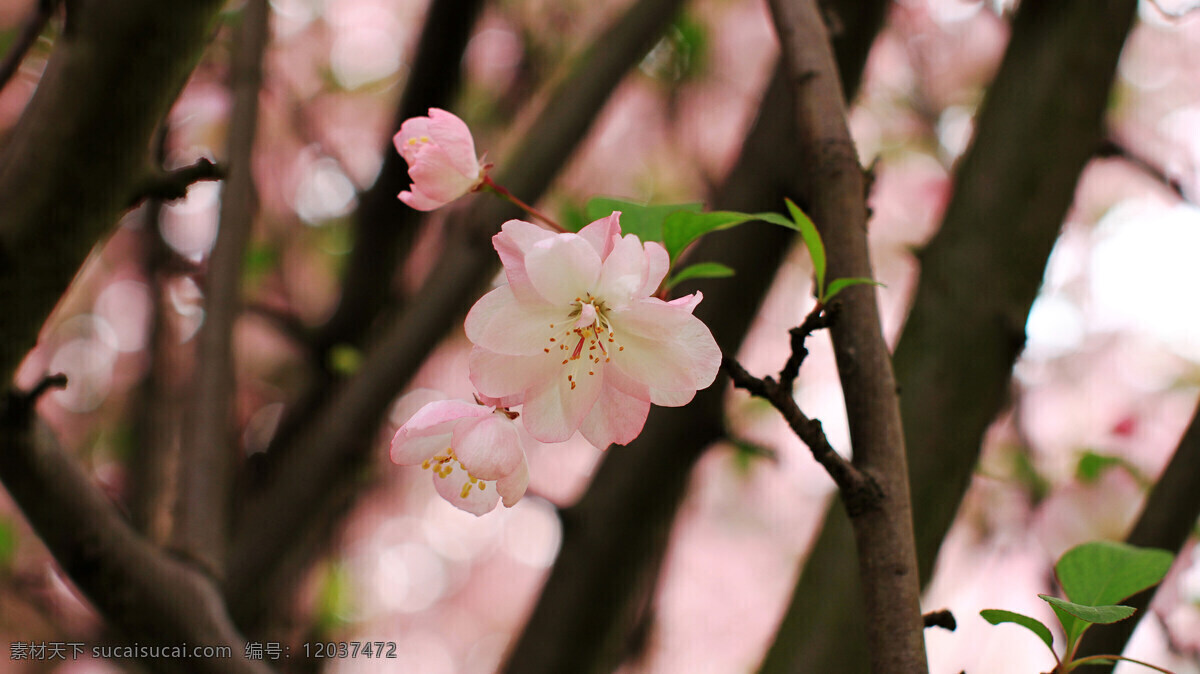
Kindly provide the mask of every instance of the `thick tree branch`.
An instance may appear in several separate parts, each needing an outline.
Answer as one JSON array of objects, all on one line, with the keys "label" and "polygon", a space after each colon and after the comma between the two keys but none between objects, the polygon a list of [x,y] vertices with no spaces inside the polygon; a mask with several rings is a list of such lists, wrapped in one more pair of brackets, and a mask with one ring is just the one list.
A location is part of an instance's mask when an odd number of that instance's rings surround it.
[{"label": "thick tree branch", "polygon": [[150,0],[132,0],[120,4],[81,2],[72,4],[70,19],[57,42],[38,87],[0,156],[0,305],[6,308],[4,331],[0,338],[0,376],[6,381],[35,340],[42,325],[93,245],[127,206],[145,168],[150,137],[198,59],[208,39],[213,18],[223,3],[213,0],[167,4]]},{"label": "thick tree branch", "polygon": [[[294,534],[336,505],[330,501],[342,496],[339,486],[358,475],[378,447],[371,441],[387,407],[431,350],[461,316],[498,265],[488,239],[500,223],[520,214],[504,201],[475,199],[453,219],[446,247],[420,294],[421,304],[409,306],[382,331],[358,374],[341,386],[303,432],[297,433],[284,461],[272,466],[264,488],[250,500],[234,540],[227,594],[241,623],[253,624],[262,608],[253,589],[261,587],[297,539]],[[531,201],[543,193],[590,126],[624,73],[642,57],[678,10],[679,0],[639,0],[589,47],[565,80],[555,88],[508,162],[499,162],[496,180]]]},{"label": "thick tree branch", "polygon": [[207,158],[202,158],[190,165],[168,171],[160,171],[145,177],[139,185],[135,187],[128,206],[132,208],[144,200],[151,199],[162,201],[169,201],[184,198],[192,184],[202,181],[218,180],[225,177],[224,169]]},{"label": "thick tree branch", "polygon": [[22,25],[19,33],[0,63],[0,91],[9,82],[18,69],[28,51],[34,45],[45,26],[49,21],[58,5],[60,0],[38,0],[35,8]]},{"label": "thick tree branch", "polygon": [[197,338],[197,362],[190,403],[185,413],[179,467],[179,501],[173,546],[219,578],[223,575],[232,496],[232,486],[239,446],[234,420],[235,378],[232,342],[234,323],[241,310],[242,266],[257,206],[251,159],[258,118],[258,105],[262,79],[262,60],[269,33],[269,6],[266,0],[247,0],[235,37],[230,77],[233,101],[228,140],[229,176],[222,191],[219,232],[209,262],[206,283],[205,319]]},{"label": "thick tree branch", "polygon": [[[831,330],[854,452],[853,464],[879,484],[885,504],[859,513],[849,509],[857,547],[864,602],[863,614],[871,616],[864,634],[873,672],[903,674],[927,671],[920,609],[918,576],[900,409],[888,350],[882,334],[874,291],[867,285],[843,292],[841,314]],[[804,187],[811,214],[826,244],[829,278],[872,277],[866,241],[866,210],[863,173],[847,127],[847,115],[832,49],[815,0],[800,2],[771,1],[770,5],[795,96],[797,127],[803,145],[815,152],[805,158],[813,170]]]},{"label": "thick tree branch", "polygon": [[157,667],[183,671],[265,673],[266,666],[242,658],[243,643],[226,614],[220,595],[209,579],[184,564],[170,558],[137,535],[69,456],[56,446],[45,428],[35,433],[32,406],[37,394],[48,386],[61,385],[61,381],[49,377],[31,394],[9,394],[0,413],[0,479],[68,576],[125,637],[142,644],[168,646],[185,644],[230,647],[235,657],[227,660],[191,659],[153,662]]},{"label": "thick tree branch", "polygon": [[[979,112],[975,139],[959,165],[955,188],[938,234],[921,254],[921,280],[894,360],[909,455],[917,549],[922,581],[928,582],[940,543],[949,527],[976,463],[984,432],[1004,404],[1014,362],[1024,343],[1023,327],[1081,171],[1103,138],[1102,121],[1117,60],[1136,13],[1136,0],[1075,0],[1049,3],[1022,3],[1015,17],[1008,50]],[[847,520],[834,508],[811,555],[763,672],[863,670],[866,664],[855,644],[866,620],[844,597],[858,592],[851,579],[833,580],[834,570],[843,568],[853,551]],[[825,607],[820,620],[814,620],[810,606]]]},{"label": "thick tree branch", "polygon": [[[1150,493],[1135,524],[1126,539],[1127,543],[1141,547],[1152,547],[1178,552],[1193,532],[1200,513],[1200,404],[1179,442],[1173,456]],[[1120,603],[1139,609],[1138,618],[1107,625],[1095,625],[1082,640],[1078,658],[1101,654],[1120,654],[1140,621],[1154,594],[1152,590],[1138,594]]]}]

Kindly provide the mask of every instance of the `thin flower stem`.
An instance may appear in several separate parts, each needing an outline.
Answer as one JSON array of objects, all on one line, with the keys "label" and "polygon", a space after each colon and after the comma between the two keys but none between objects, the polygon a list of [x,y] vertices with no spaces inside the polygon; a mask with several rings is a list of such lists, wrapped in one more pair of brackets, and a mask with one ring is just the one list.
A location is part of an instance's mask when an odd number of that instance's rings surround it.
[{"label": "thin flower stem", "polygon": [[1070,664],[1071,671],[1082,664],[1104,664],[1111,661],[1122,660],[1146,667],[1165,674],[1174,674],[1172,671],[1146,662],[1122,656],[1112,655],[1096,655],[1074,660]]},{"label": "thin flower stem", "polygon": [[489,188],[498,195],[524,210],[534,217],[540,220],[562,234],[568,231],[552,219],[521,200],[504,187],[494,182],[489,175],[485,175],[484,180],[481,187]]}]

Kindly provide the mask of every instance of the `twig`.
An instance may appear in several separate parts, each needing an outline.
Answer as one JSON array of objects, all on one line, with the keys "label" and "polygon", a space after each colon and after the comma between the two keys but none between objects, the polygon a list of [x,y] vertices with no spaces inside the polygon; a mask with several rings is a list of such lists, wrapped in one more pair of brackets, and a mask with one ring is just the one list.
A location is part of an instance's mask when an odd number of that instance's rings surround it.
[{"label": "twig", "polygon": [[929,612],[923,615],[923,621],[926,628],[936,627],[951,631],[955,631],[957,626],[956,620],[951,611],[947,609]]},{"label": "twig", "polygon": [[[751,375],[734,358],[723,356],[721,367],[730,377],[735,387],[745,389],[753,395],[769,401],[783,416],[797,436],[808,445],[816,461],[823,466],[837,486],[849,513],[852,517],[880,507],[884,499],[882,491],[874,479],[859,470],[832,448],[819,420],[809,418],[800,410],[794,399],[791,385],[785,387],[770,377],[758,378]],[[794,352],[790,362],[797,356]]]},{"label": "twig", "polygon": [[258,117],[258,104],[262,78],[262,60],[268,39],[270,11],[267,0],[248,0],[235,40],[230,83],[234,99],[228,144],[229,175],[221,198],[220,226],[208,270],[205,320],[197,339],[197,365],[193,390],[194,394],[185,417],[181,448],[179,482],[180,497],[174,543],[180,551],[219,577],[223,576],[237,447],[234,419],[235,378],[232,345],[233,326],[240,311],[241,278],[245,252],[257,207],[251,160]]},{"label": "twig", "polygon": [[59,0],[38,0],[35,10],[26,20],[16,38],[0,63],[0,91],[4,88],[18,69],[29,49],[36,43],[37,39],[59,3]]},{"label": "twig", "polygon": [[1154,164],[1149,160],[1113,139],[1109,138],[1103,141],[1095,153],[1097,157],[1105,158],[1114,157],[1119,158],[1131,164],[1159,182],[1182,200],[1189,201],[1179,180],[1166,174],[1160,167]]},{"label": "twig", "polygon": [[779,387],[784,390],[791,391],[800,368],[809,353],[805,344],[808,337],[818,330],[829,327],[835,319],[834,314],[841,305],[836,304],[829,308],[818,304],[806,317],[800,326],[790,329],[789,333],[791,340],[791,353],[785,365],[779,375]]},{"label": "twig", "polygon": [[162,201],[169,201],[184,198],[192,184],[202,181],[219,180],[225,177],[224,169],[207,158],[201,158],[194,163],[171,171],[159,171],[148,177],[136,189],[129,203],[130,208],[147,199],[156,199]]}]

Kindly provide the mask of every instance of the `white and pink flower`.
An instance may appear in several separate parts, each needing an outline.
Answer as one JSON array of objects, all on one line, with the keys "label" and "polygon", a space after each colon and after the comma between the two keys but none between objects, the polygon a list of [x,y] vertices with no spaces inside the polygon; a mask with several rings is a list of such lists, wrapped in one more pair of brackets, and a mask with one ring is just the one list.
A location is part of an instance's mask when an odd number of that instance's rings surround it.
[{"label": "white and pink flower", "polygon": [[714,381],[722,355],[708,328],[691,313],[701,298],[700,292],[668,303],[653,296],[669,269],[669,256],[660,244],[621,234],[618,211],[574,233],[555,234],[531,223],[512,219],[492,241],[503,262],[508,282],[482,297],[468,313],[465,329],[474,346],[470,358],[470,377],[479,392],[506,405],[521,404],[524,426],[533,437],[544,442],[564,442],[577,430],[598,447],[631,442],[642,430],[651,404],[681,406]]},{"label": "white and pink flower", "polygon": [[428,117],[414,117],[405,121],[393,139],[396,149],[409,165],[409,174],[413,182],[409,189],[397,195],[402,201],[417,210],[426,211],[434,210],[476,189],[484,181],[486,164],[476,157],[474,143],[469,128],[459,117],[440,109],[430,108]]},{"label": "white and pink flower", "polygon": [[393,462],[400,465],[419,465],[433,472],[435,488],[440,496],[458,508],[479,516],[492,511],[501,499],[506,507],[511,507],[524,495],[529,479],[528,467],[518,431],[510,413],[491,406],[460,400],[436,400],[423,406],[400,427],[392,440],[390,455]]}]

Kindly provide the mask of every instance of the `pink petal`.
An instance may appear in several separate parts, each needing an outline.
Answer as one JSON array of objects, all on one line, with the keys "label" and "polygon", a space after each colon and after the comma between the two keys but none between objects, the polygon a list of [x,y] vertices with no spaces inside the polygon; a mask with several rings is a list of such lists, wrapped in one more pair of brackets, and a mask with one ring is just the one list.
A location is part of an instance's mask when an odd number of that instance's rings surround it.
[{"label": "pink petal", "polygon": [[402,433],[409,436],[425,436],[446,433],[450,433],[453,424],[463,419],[486,416],[492,413],[493,409],[473,403],[461,400],[441,400],[428,403],[419,410],[399,429],[398,434]]},{"label": "pink petal", "polygon": [[514,472],[496,481],[496,490],[502,498],[505,507],[511,507],[522,498],[527,489],[529,481],[529,475],[527,463],[522,456],[522,461]]},{"label": "pink petal", "polygon": [[493,244],[504,266],[507,279],[517,299],[530,302],[543,300],[534,288],[526,273],[525,256],[537,242],[554,237],[553,233],[532,223],[518,220],[511,220],[502,225],[501,232],[492,237]]},{"label": "pink petal", "polygon": [[449,112],[436,108],[430,108],[429,113],[428,134],[437,145],[442,148],[451,162],[462,175],[478,177],[480,168],[472,136],[468,127],[461,119]]},{"label": "pink petal", "polygon": [[596,294],[612,309],[620,310],[628,306],[635,298],[637,293],[645,283],[648,267],[647,258],[640,239],[633,235],[628,235],[616,240],[612,250],[604,262],[597,288]]},{"label": "pink petal", "polygon": [[464,173],[459,170],[452,160],[441,147],[431,144],[426,144],[417,150],[415,161],[410,167],[408,172],[416,188],[430,198],[447,202],[452,201],[472,190],[480,179],[477,165],[474,172]]},{"label": "pink petal", "polygon": [[557,351],[549,355],[543,354],[536,356],[515,356],[498,354],[479,347],[474,347],[469,357],[469,369],[471,382],[482,395],[502,399],[506,406],[520,403],[522,393],[559,374],[561,357]]},{"label": "pink petal", "polygon": [[672,306],[655,298],[636,301],[627,310],[611,313],[610,318],[620,348],[609,351],[613,362],[624,374],[653,388],[670,391],[698,390],[707,387],[715,379],[721,358],[721,353],[707,326],[682,306]]},{"label": "pink petal", "polygon": [[560,234],[536,244],[525,257],[526,270],[533,285],[540,295],[549,303],[564,306],[572,304],[579,298],[585,297],[595,286],[601,270],[601,259],[591,245],[577,234]]},{"label": "pink petal", "polygon": [[570,361],[559,369],[558,374],[527,391],[521,411],[526,430],[536,439],[543,442],[564,442],[578,429],[598,398],[603,384],[604,368],[592,363],[585,358]]},{"label": "pink petal", "polygon": [[486,484],[480,489],[481,482],[477,481],[468,491],[465,498],[462,494],[463,486],[467,484],[469,479],[467,471],[460,466],[453,466],[448,476],[444,478],[435,473],[433,478],[436,491],[444,499],[456,507],[478,517],[492,511],[500,500],[500,495],[495,486]]},{"label": "pink petal", "polygon": [[430,137],[428,117],[415,117],[407,119],[403,122],[399,131],[393,138],[394,145],[398,152],[410,166],[414,163],[416,152],[426,142],[420,139]]},{"label": "pink petal", "polygon": [[399,199],[416,210],[423,211],[431,211],[444,206],[446,202],[433,199],[420,192],[414,184],[413,191],[402,191],[398,196]]},{"label": "pink petal", "polygon": [[416,465],[451,447],[451,432],[423,436],[403,434],[398,430],[392,441],[390,449],[390,458],[393,463],[404,466]]},{"label": "pink petal", "polygon": [[697,305],[702,301],[703,295],[699,290],[690,295],[683,296],[667,302],[668,305],[685,309],[688,313],[692,313]]},{"label": "pink petal", "polygon": [[606,381],[596,403],[581,424],[580,431],[589,442],[598,448],[603,449],[612,444],[628,444],[640,434],[647,419],[650,402],[624,393]]},{"label": "pink petal", "polygon": [[680,407],[689,403],[695,396],[697,390],[691,390],[673,391],[650,388],[650,399],[653,404],[666,407]]},{"label": "pink petal", "polygon": [[597,220],[581,229],[578,234],[591,244],[602,260],[606,259],[612,250],[616,240],[620,237],[621,231],[619,221],[621,211],[614,211],[608,216]]},{"label": "pink petal", "polygon": [[647,268],[643,286],[635,293],[635,297],[648,297],[654,294],[662,283],[669,269],[670,263],[669,255],[664,247],[656,242],[645,242],[644,247],[647,263]]},{"label": "pink petal", "polygon": [[468,339],[474,344],[499,354],[516,355],[539,355],[545,353],[544,349],[555,346],[550,339],[566,328],[569,321],[566,307],[554,307],[541,303],[535,304],[518,301],[509,285],[496,288],[479,299],[467,315],[464,326]]},{"label": "pink petal", "polygon": [[483,418],[463,421],[455,427],[452,446],[460,463],[472,476],[485,480],[495,480],[514,472],[524,459],[524,454],[514,422],[500,414],[491,414]]}]

